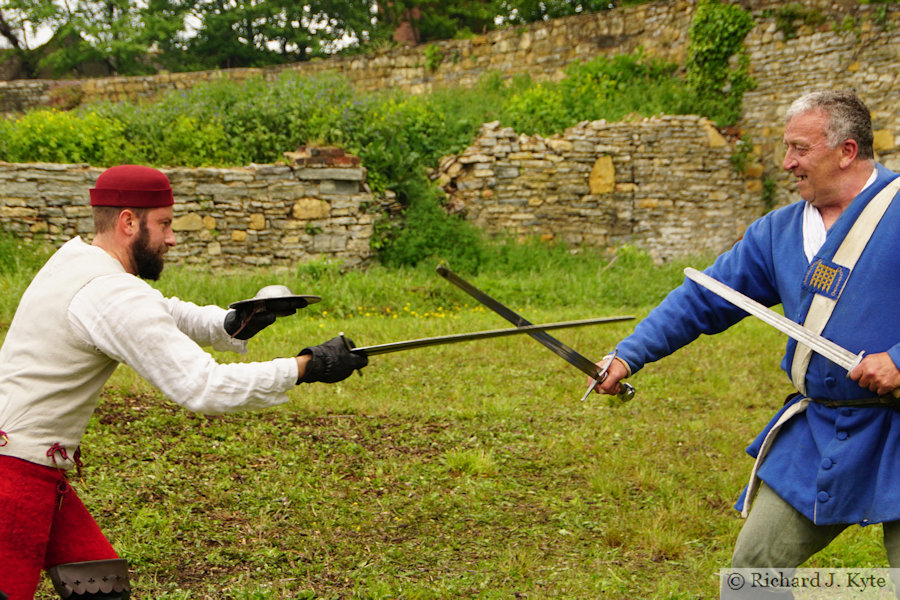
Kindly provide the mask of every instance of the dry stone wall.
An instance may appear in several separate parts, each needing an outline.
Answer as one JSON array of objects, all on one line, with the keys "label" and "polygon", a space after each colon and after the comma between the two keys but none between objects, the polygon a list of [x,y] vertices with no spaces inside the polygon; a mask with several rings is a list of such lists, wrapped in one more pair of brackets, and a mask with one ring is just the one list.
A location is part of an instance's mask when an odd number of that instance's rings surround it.
[{"label": "dry stone wall", "polygon": [[[103,78],[65,81],[35,80],[0,82],[0,113],[26,109],[35,106],[67,106],[77,102],[149,99],[168,91],[187,88],[213,79],[226,78],[240,81],[250,77],[275,78],[287,70],[310,76],[327,71],[342,74],[360,90],[395,88],[419,94],[444,85],[473,85],[487,71],[498,71],[507,77],[526,72],[538,80],[562,78],[565,67],[574,61],[593,58],[599,54],[618,54],[642,47],[647,53],[679,62],[683,59],[694,2],[681,0],[625,7],[612,11],[579,15],[495,31],[467,39],[442,41],[420,46],[401,46],[353,57],[337,57],[262,69],[233,69],[187,73],[165,73],[151,76]],[[427,56],[440,56],[440,61],[432,62]]]},{"label": "dry stone wall", "polygon": [[750,56],[750,71],[758,85],[744,95],[740,128],[753,142],[758,159],[768,175],[777,179],[780,204],[790,200],[789,176],[780,169],[784,154],[781,136],[787,108],[796,97],[806,92],[833,89],[854,89],[863,99],[871,111],[875,140],[876,158],[891,169],[900,172],[900,43],[896,37],[900,26],[900,4],[863,4],[847,1],[839,3],[813,3],[809,8],[824,11],[829,21],[816,26],[799,24],[792,38],[786,39],[774,18],[764,18],[762,10],[756,11],[757,23],[745,40]]},{"label": "dry stone wall", "polygon": [[[793,3],[815,18],[797,20],[795,30],[785,30],[777,15],[787,4],[773,0],[734,0],[753,14],[756,22],[745,41],[757,87],[744,95],[743,117],[726,141],[713,135],[711,124],[695,117],[661,118],[616,124],[586,123],[552,139],[522,136],[491,124],[462,156],[446,158],[439,173],[455,208],[490,232],[529,232],[577,243],[610,245],[631,241],[661,258],[692,252],[725,250],[739,236],[744,227],[764,210],[763,180],[774,180],[777,204],[793,201],[790,178],[781,171],[783,117],[790,102],[805,91],[853,87],[872,109],[877,160],[900,171],[900,47],[895,36],[900,27],[900,4],[862,4],[854,0],[805,0]],[[418,93],[443,85],[472,85],[485,71],[500,71],[507,77],[526,72],[536,79],[558,79],[573,61],[643,49],[649,55],[683,62],[696,1],[676,0],[622,8],[501,30],[466,40],[453,40],[415,47],[399,47],[363,56],[337,58],[263,70],[249,69],[58,82],[0,82],[0,113],[41,105],[70,106],[82,101],[152,98],[165,91],[186,88],[214,78],[276,77],[286,69],[306,74],[340,72],[363,91],[390,87]],[[372,234],[353,229],[342,219],[371,219],[362,209],[345,208],[351,215],[328,212],[334,223],[316,211],[318,196],[298,191],[316,187],[300,179],[296,167],[252,166],[247,169],[205,170],[183,178],[223,191],[222,209],[206,214],[204,204],[183,198],[184,209],[202,219],[213,217],[217,225],[185,232],[186,242],[178,251],[184,260],[232,264],[287,260],[276,239],[300,249],[293,256],[339,255],[341,242],[357,244]],[[57,237],[84,226],[79,206],[47,205],[48,217],[35,218],[18,189],[38,190],[56,202],[55,186],[65,183],[63,197],[87,199],[85,184],[75,189],[63,180],[42,185],[9,178],[7,170],[55,172],[51,166],[5,166],[0,169],[0,218],[24,232],[44,230]],[[751,165],[744,175],[735,174],[728,163],[737,135],[752,141]],[[367,254],[357,247],[343,252],[351,261],[364,260]],[[441,61],[429,66],[425,50],[436,46]],[[333,189],[350,190],[356,183],[334,179]],[[282,199],[279,184],[291,188],[290,199]],[[75,177],[81,167],[65,167],[66,177]],[[247,194],[238,202],[224,189]],[[299,206],[301,217],[285,215]],[[273,176],[280,184],[263,183]]]},{"label": "dry stone wall", "polygon": [[626,123],[584,122],[560,135],[548,138],[521,135],[494,122],[484,125],[476,142],[458,157],[447,157],[440,166],[439,181],[450,197],[453,208],[484,229],[496,235],[537,235],[543,239],[599,247],[633,244],[646,249],[658,260],[693,252],[718,252],[734,244],[748,224],[762,214],[760,171],[739,177],[730,163],[732,148],[708,119],[691,116],[669,116]]},{"label": "dry stone wall", "polygon": [[[162,169],[170,179],[175,199],[173,227],[179,244],[167,254],[167,260],[182,263],[229,267],[289,264],[320,258],[333,259],[349,266],[364,262],[371,258],[370,240],[373,232],[373,197],[365,185],[365,170],[358,166],[305,163],[303,153],[291,154],[293,164],[261,165],[228,169]],[[102,170],[84,165],[0,163],[0,218],[5,229],[14,231],[24,239],[43,239],[59,244],[76,235],[90,237],[93,227],[88,193]]]}]

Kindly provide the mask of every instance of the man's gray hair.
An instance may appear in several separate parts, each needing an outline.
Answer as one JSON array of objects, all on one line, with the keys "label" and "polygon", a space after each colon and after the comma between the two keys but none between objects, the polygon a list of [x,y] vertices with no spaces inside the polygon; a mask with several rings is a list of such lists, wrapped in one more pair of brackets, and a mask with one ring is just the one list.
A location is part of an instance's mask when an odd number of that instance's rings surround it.
[{"label": "man's gray hair", "polygon": [[807,93],[794,101],[786,113],[786,121],[790,121],[793,117],[811,110],[822,109],[828,116],[825,135],[828,146],[834,148],[847,139],[853,139],[858,144],[858,157],[862,159],[874,159],[873,134],[870,113],[863,101],[852,91],[823,91]]}]

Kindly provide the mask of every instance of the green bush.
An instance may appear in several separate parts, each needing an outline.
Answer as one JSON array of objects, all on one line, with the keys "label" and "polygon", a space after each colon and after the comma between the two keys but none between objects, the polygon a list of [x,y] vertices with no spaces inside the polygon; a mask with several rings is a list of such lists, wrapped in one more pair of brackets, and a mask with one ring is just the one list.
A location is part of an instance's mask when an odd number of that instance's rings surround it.
[{"label": "green bush", "polygon": [[504,121],[518,131],[529,134],[548,134],[555,131],[562,131],[567,127],[573,125],[571,113],[567,110],[565,97],[563,91],[558,85],[539,83],[511,96],[505,108],[506,116]]},{"label": "green bush", "polygon": [[529,133],[552,134],[585,120],[599,120],[618,121],[629,115],[649,116],[660,113],[677,114],[690,111],[690,97],[685,93],[683,83],[676,75],[677,65],[657,59],[646,58],[640,50],[634,53],[610,58],[601,56],[591,60],[572,64],[566,70],[566,78],[556,83],[542,83],[523,87],[521,91],[514,93],[505,107],[505,120],[516,129]]},{"label": "green bush", "polygon": [[412,195],[412,201],[406,212],[402,227],[397,226],[379,227],[377,233],[381,250],[380,255],[382,263],[388,266],[414,266],[423,262],[435,263],[439,260],[449,261],[460,269],[472,273],[478,272],[485,259],[485,241],[480,230],[457,216],[448,215],[437,198],[437,191],[431,188]]},{"label": "green bush", "polygon": [[73,113],[50,109],[30,112],[15,120],[5,119],[2,132],[2,160],[9,162],[38,162],[106,164],[120,153],[125,143],[121,122],[107,120],[92,110]]}]

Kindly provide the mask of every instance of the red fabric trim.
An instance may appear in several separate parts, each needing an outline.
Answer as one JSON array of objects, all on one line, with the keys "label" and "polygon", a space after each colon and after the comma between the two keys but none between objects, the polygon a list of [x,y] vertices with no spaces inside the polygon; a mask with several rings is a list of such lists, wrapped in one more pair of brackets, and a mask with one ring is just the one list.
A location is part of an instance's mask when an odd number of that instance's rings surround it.
[{"label": "red fabric trim", "polygon": [[171,189],[163,190],[127,190],[97,189],[89,189],[90,195],[90,206],[108,206],[138,208],[154,208],[174,205],[173,193]]},{"label": "red fabric trim", "polygon": [[60,470],[7,456],[0,456],[0,566],[0,589],[9,595],[9,600],[32,600],[38,585],[41,571],[60,564],[119,558],[116,553]]}]

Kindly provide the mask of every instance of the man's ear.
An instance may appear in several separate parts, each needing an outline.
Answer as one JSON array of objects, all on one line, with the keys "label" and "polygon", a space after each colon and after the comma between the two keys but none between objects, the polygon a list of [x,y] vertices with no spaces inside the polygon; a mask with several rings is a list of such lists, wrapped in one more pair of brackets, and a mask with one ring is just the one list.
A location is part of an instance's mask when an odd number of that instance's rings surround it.
[{"label": "man's ear", "polygon": [[858,144],[855,140],[848,138],[842,142],[840,146],[841,152],[840,166],[844,168],[848,167],[858,157]]},{"label": "man's ear", "polygon": [[117,220],[117,229],[123,234],[129,238],[139,232],[140,225],[137,215],[131,210],[126,208],[120,211]]}]

